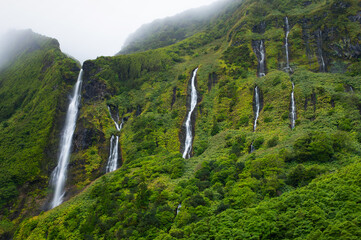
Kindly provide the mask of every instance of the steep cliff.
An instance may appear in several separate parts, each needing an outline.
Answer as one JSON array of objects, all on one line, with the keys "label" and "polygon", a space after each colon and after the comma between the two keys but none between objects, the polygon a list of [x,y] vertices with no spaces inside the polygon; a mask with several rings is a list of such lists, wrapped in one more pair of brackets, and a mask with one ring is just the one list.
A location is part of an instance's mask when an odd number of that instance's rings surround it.
[{"label": "steep cliff", "polygon": [[30,30],[12,32],[10,37],[12,46],[8,46],[7,61],[0,73],[0,159],[0,209],[1,221],[5,227],[1,223],[0,234],[4,234],[11,229],[12,224],[7,224],[9,219],[16,223],[28,216],[39,214],[47,194],[49,176],[57,161],[58,142],[68,99],[67,95],[75,81],[79,67],[75,61],[65,56],[60,50],[57,40],[45,37],[34,33]]},{"label": "steep cliff", "polygon": [[[15,234],[15,239],[85,239],[89,238],[166,239],[324,239],[361,238],[358,228],[360,210],[357,204],[361,200],[359,175],[361,147],[360,41],[361,31],[359,16],[361,6],[359,1],[284,1],[236,0],[230,2],[232,10],[222,9],[217,17],[194,35],[169,46],[137,53],[112,57],[103,57],[83,63],[84,79],[82,104],[76,130],[68,184],[70,195],[83,191],[59,207],[23,222]],[[189,107],[190,90],[189,85],[193,70],[198,67],[196,87],[199,98],[193,119],[194,138],[192,149],[193,156],[189,159],[181,158],[184,135],[182,129]],[[105,175],[105,169],[108,159],[111,136],[118,136],[123,165],[117,170]],[[290,124],[290,99],[293,90],[297,117],[294,129]],[[255,117],[255,86],[259,89],[259,117]],[[118,132],[112,120],[120,118],[124,121],[122,131]],[[256,132],[253,122],[256,118]]]}]

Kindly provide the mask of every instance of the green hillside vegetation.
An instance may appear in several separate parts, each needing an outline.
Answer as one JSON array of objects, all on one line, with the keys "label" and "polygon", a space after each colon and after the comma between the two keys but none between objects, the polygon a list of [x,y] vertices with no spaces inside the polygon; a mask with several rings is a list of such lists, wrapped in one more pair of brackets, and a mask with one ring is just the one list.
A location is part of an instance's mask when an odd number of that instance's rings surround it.
[{"label": "green hillside vegetation", "polygon": [[[189,10],[172,17],[156,20],[151,23],[143,25],[128,37],[124,45],[118,55],[146,51],[146,50],[155,49],[171,45],[194,35],[201,31],[212,28],[220,22],[231,15],[237,8],[240,4],[235,1],[227,0],[220,0],[208,6],[198,8]],[[225,34],[228,29],[222,26],[217,30],[223,30],[216,37],[220,38],[222,33]]]},{"label": "green hillside vegetation", "polygon": [[[360,59],[361,23],[353,16],[358,16],[361,8],[359,1],[269,1],[250,0],[229,2],[238,8],[226,11],[202,31],[172,45],[133,54],[101,58],[83,63],[84,75],[82,102],[75,136],[87,135],[82,139],[75,137],[75,150],[71,159],[69,189],[82,192],[56,208],[26,220],[16,229],[14,239],[280,239],[360,239],[360,209],[358,205],[360,192],[361,128]],[[180,150],[181,128],[187,113],[186,105],[192,71],[199,66],[196,85],[199,96],[192,159],[183,159]],[[107,162],[111,135],[120,135],[122,166],[114,172],[102,176]],[[265,40],[267,76],[257,78],[257,57],[251,44],[256,40]],[[289,38],[292,74],[285,73],[284,19],[288,15],[291,27]],[[253,133],[253,97],[255,85],[261,90],[262,107],[256,129]],[[292,82],[295,84],[295,96],[297,111],[296,127],[291,129],[289,120]],[[108,110],[108,106],[124,120],[123,130],[117,132]],[[320,49],[327,65],[326,73],[320,72]],[[2,221],[1,226],[8,226],[10,222]],[[252,143],[256,150],[250,153]]]},{"label": "green hillside vegetation", "polygon": [[21,219],[28,215],[32,216],[39,211],[39,199],[43,199],[47,193],[48,178],[51,169],[55,167],[59,135],[63,115],[66,110],[67,97],[77,76],[79,69],[75,61],[67,57],[60,51],[58,42],[54,39],[41,36],[28,31],[18,33],[23,37],[25,36],[32,40],[26,42],[22,47],[22,51],[17,51],[18,56],[14,56],[11,64],[1,70],[0,75],[0,167],[0,220],[0,235],[4,231],[2,217],[7,217],[11,219]]}]

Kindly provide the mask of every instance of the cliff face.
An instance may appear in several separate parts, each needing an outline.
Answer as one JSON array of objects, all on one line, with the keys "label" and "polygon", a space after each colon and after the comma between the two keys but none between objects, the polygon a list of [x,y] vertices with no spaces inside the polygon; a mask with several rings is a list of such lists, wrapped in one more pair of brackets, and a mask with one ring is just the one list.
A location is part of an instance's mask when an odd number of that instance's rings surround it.
[{"label": "cliff face", "polygon": [[[76,79],[79,68],[75,62],[64,55],[60,50],[57,41],[34,33],[30,31],[11,32],[12,44],[17,44],[8,47],[7,57],[8,61],[3,67],[0,73],[0,93],[1,99],[0,110],[0,199],[1,217],[6,222],[7,218],[16,222],[28,216],[32,216],[39,213],[47,194],[48,180],[51,172],[57,163],[57,154],[60,135],[68,102],[68,96]],[[0,233],[12,231],[12,224],[8,224],[8,229],[1,228]]]},{"label": "cliff face", "polygon": [[[195,35],[170,46],[133,54],[101,58],[83,63],[84,81],[81,107],[76,129],[68,183],[68,197],[85,190],[59,207],[22,223],[14,239],[37,238],[68,238],[81,239],[92,235],[100,238],[193,239],[267,238],[271,239],[318,238],[329,239],[332,235],[341,238],[346,236],[361,237],[356,226],[355,207],[360,200],[360,186],[356,169],[360,169],[361,133],[360,56],[359,50],[361,31],[359,18],[360,6],[359,1],[269,1],[250,0],[231,2],[216,19]],[[189,107],[190,94],[189,81],[195,67],[199,67],[197,78],[198,105],[192,118],[194,139],[192,148],[193,156],[189,159],[183,159],[184,131],[182,126]],[[108,159],[111,136],[119,136],[123,165],[116,171],[103,176]],[[253,132],[255,85],[260,89],[260,112],[257,123],[257,130]],[[290,101],[293,82],[297,116],[294,130],[290,128]],[[289,24],[288,47],[290,69],[286,69],[286,16]],[[124,120],[123,130],[117,132],[112,118]],[[333,230],[349,226],[347,233]],[[255,150],[250,153],[251,144]]]}]

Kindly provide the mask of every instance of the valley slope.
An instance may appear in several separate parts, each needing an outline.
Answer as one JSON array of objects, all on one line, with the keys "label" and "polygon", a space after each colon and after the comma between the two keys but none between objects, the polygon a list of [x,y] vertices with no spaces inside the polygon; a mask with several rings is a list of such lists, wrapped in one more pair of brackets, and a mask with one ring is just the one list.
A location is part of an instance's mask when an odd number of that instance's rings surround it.
[{"label": "valley slope", "polygon": [[[81,108],[74,139],[74,148],[69,169],[68,196],[75,196],[56,208],[23,221],[15,233],[14,239],[278,239],[357,239],[361,237],[359,228],[360,218],[361,185],[359,170],[361,166],[361,61],[361,42],[360,1],[285,1],[236,0],[228,2],[219,15],[191,36],[170,45],[144,47],[146,51],[112,57],[101,57],[83,63],[84,73]],[[196,86],[198,93],[198,103],[193,121],[194,127],[193,153],[191,159],[183,159],[184,139],[184,124],[190,100],[190,81],[193,70],[198,67]],[[113,172],[104,174],[108,160],[110,141],[112,135],[120,137],[121,168]],[[255,90],[256,85],[260,91],[260,113],[254,132]],[[290,117],[292,85],[293,82],[297,119],[292,130]],[[289,23],[289,69],[285,52],[286,16]],[[118,116],[125,124],[120,132],[115,128],[112,116]],[[260,63],[262,48],[265,55],[265,76],[260,78]],[[148,40],[157,42],[157,31]]]}]

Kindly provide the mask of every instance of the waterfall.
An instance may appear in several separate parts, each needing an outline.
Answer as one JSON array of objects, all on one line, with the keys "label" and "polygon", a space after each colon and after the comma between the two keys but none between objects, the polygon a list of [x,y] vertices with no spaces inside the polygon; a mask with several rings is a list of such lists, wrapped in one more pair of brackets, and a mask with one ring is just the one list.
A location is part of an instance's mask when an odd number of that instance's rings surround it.
[{"label": "waterfall", "polygon": [[258,117],[259,117],[260,108],[260,104],[259,89],[257,85],[254,90],[254,109],[255,117],[254,121],[253,130],[256,131]]},{"label": "waterfall", "polygon": [[115,136],[113,135],[111,136],[110,145],[110,152],[107,165],[106,168],[106,173],[114,171],[117,169],[118,157],[119,140],[119,136]]},{"label": "waterfall", "polygon": [[260,43],[259,49],[261,58],[259,60],[259,77],[262,77],[266,75],[265,72],[265,51],[264,47],[263,40],[261,40]]},{"label": "waterfall", "polygon": [[255,151],[254,142],[252,142],[251,146],[250,153],[253,153]]},{"label": "waterfall", "polygon": [[177,212],[176,210],[177,215],[178,215],[182,206],[180,203],[177,208]]},{"label": "waterfall", "polygon": [[191,117],[194,110],[197,104],[197,92],[195,86],[195,80],[198,69],[197,67],[193,72],[193,75],[191,81],[191,105],[187,116],[186,123],[186,131],[185,146],[183,154],[183,158],[186,159],[190,158],[192,148],[192,144],[193,138],[192,134]]},{"label": "waterfall", "polygon": [[122,126],[120,126],[124,123],[118,124],[118,122],[114,119],[113,119],[110,108],[108,105],[108,109],[111,117],[114,122],[115,125],[117,130],[120,131]]},{"label": "waterfall", "polygon": [[322,44],[322,32],[323,31],[319,30],[318,35],[318,50],[320,58],[321,64],[321,70],[322,72],[326,72],[326,67],[325,62],[323,57]]},{"label": "waterfall", "polygon": [[285,28],[286,32],[285,37],[285,43],[286,59],[286,70],[288,71],[292,70],[290,69],[289,58],[289,54],[288,41],[288,37],[290,30],[288,19],[288,17],[285,17]]},{"label": "waterfall", "polygon": [[[112,135],[110,141],[110,149],[107,166],[106,167],[106,173],[114,171],[118,168],[119,148],[119,136],[116,136]],[[115,125],[118,132],[120,132],[122,128],[123,124],[123,120],[120,125],[117,122],[112,116],[111,111],[109,106],[108,105],[108,109],[111,117]]]},{"label": "waterfall", "polygon": [[64,188],[66,183],[67,175],[67,170],[69,162],[71,150],[73,135],[75,130],[78,111],[81,98],[81,90],[83,70],[81,69],[79,74],[69,106],[67,111],[65,124],[63,132],[60,143],[60,153],[57,166],[54,170],[51,177],[51,182],[55,189],[54,195],[53,199],[51,203],[51,208],[55,208],[62,203],[65,192]]},{"label": "waterfall", "polygon": [[292,87],[291,100],[291,115],[290,113],[291,121],[291,129],[294,129],[295,125],[296,117],[296,107],[295,103],[294,90],[294,83],[292,83]]}]

